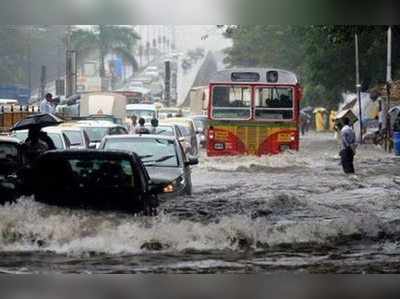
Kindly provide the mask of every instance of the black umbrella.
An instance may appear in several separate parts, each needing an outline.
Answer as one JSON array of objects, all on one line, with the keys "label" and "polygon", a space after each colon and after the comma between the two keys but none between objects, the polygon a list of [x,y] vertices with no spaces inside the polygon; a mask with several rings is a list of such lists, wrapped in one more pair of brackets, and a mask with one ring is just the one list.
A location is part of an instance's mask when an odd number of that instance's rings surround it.
[{"label": "black umbrella", "polygon": [[33,128],[40,128],[57,125],[63,122],[63,120],[52,114],[33,114],[23,119],[14,125],[14,127],[10,130],[21,130]]}]

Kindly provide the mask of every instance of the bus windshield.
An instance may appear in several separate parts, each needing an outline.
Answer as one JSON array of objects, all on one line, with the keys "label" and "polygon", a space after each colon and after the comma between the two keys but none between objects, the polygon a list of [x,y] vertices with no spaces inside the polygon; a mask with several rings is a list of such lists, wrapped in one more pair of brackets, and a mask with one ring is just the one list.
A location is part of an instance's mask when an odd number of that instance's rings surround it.
[{"label": "bus windshield", "polygon": [[255,119],[274,120],[289,120],[293,119],[293,92],[292,88],[284,87],[261,87],[256,89],[255,96]]},{"label": "bus windshield", "polygon": [[140,117],[147,119],[155,118],[156,116],[156,112],[153,110],[127,110],[127,114],[128,116],[132,116],[134,115],[138,117],[138,118],[142,118]]},{"label": "bus windshield", "polygon": [[212,117],[215,119],[241,119],[246,120],[251,118],[251,98],[252,96],[251,87],[247,86],[241,86],[235,85],[233,86],[214,86],[212,93]]}]

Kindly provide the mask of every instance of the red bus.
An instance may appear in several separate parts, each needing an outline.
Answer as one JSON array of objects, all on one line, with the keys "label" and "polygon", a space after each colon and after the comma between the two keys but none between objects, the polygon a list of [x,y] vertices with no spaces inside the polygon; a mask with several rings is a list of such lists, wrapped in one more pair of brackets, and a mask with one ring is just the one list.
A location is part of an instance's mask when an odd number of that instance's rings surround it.
[{"label": "red bus", "polygon": [[299,150],[299,105],[302,95],[302,90],[294,73],[284,70],[260,68],[245,68],[243,69],[233,69],[217,72],[210,82],[209,89],[208,117],[209,121],[207,156],[236,155],[259,155],[277,154],[287,149]]}]

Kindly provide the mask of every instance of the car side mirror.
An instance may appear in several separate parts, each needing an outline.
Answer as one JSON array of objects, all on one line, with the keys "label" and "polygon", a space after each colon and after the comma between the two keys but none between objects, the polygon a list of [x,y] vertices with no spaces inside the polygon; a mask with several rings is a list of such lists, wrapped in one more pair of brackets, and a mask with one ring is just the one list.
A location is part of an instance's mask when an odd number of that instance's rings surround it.
[{"label": "car side mirror", "polygon": [[198,158],[190,157],[185,163],[186,166],[195,165],[199,164],[199,162]]}]

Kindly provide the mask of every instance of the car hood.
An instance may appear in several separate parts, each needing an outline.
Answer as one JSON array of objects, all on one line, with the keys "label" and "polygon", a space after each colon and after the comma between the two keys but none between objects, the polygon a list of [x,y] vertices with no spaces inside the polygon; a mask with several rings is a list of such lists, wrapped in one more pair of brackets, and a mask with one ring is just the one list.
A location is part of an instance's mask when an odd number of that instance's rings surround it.
[{"label": "car hood", "polygon": [[146,168],[151,179],[154,183],[161,183],[167,181],[171,182],[172,181],[173,181],[182,175],[183,175],[183,170],[177,167],[157,167],[149,166],[151,167],[146,167]]}]

